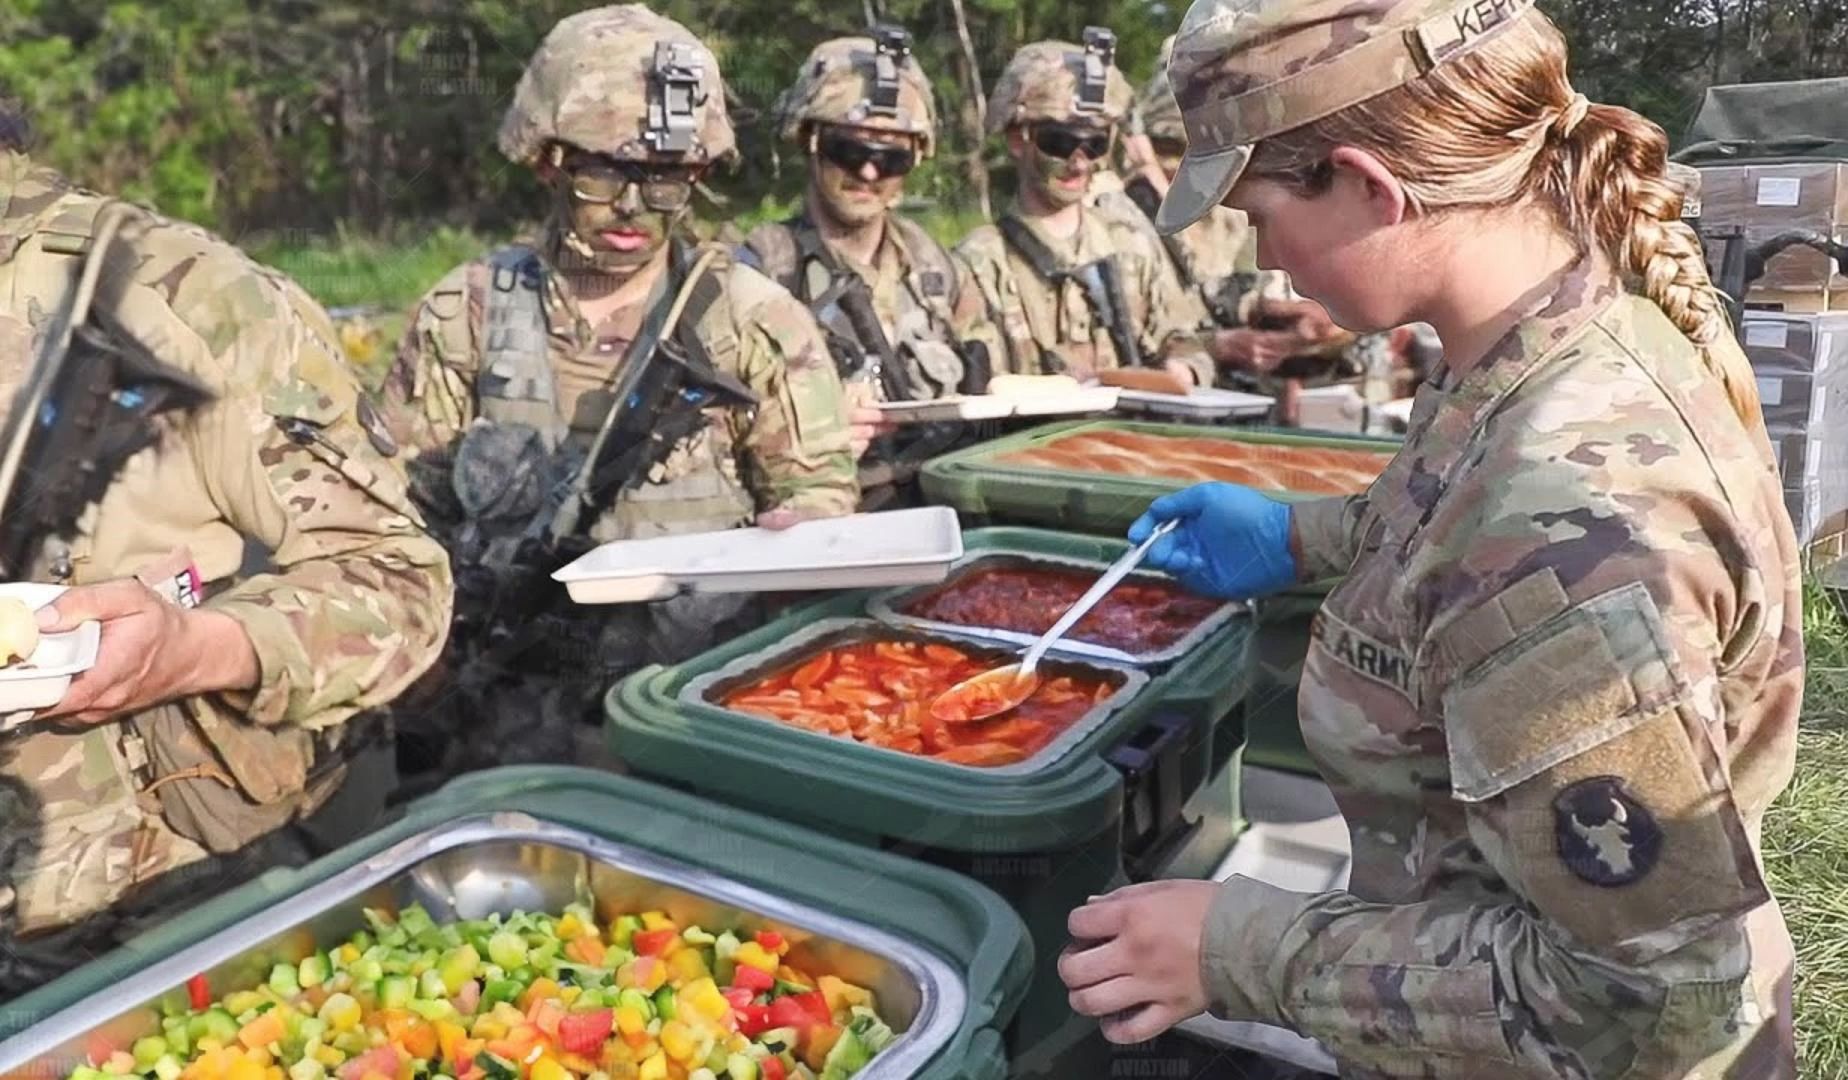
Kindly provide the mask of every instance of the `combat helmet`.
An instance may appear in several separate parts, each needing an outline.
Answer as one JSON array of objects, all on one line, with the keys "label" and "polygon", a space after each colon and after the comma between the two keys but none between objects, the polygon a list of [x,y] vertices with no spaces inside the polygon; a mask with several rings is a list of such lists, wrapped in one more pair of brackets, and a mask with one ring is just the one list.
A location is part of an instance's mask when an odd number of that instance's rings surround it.
[{"label": "combat helmet", "polygon": [[675,157],[693,163],[713,163],[735,154],[735,137],[726,109],[726,95],[719,66],[712,52],[687,28],[636,3],[591,9],[560,20],[547,35],[525,69],[498,133],[498,148],[512,161],[533,166],[552,143],[566,143],[588,151],[619,157]]},{"label": "combat helmet", "polygon": [[1059,41],[1036,42],[1019,49],[1003,71],[989,100],[985,124],[989,135],[996,135],[1016,124],[1037,121],[1074,121],[1091,118],[1113,123],[1121,121],[1128,112],[1134,95],[1125,77],[1114,63],[1116,39],[1112,32],[1099,26],[1085,29],[1083,46]]},{"label": "combat helmet", "polygon": [[800,142],[809,124],[826,123],[892,131],[919,137],[919,158],[930,158],[936,142],[936,111],[931,85],[912,53],[909,33],[896,26],[879,26],[872,37],[848,37],[829,40],[815,47],[804,61],[796,82],[781,95],[775,108],[783,139]]},{"label": "combat helmet", "polygon": [[1136,95],[1132,110],[1134,121],[1142,133],[1154,139],[1185,140],[1186,136],[1180,109],[1174,98],[1169,73],[1169,67],[1174,39],[1172,35],[1163,42],[1159,60],[1154,73]]}]

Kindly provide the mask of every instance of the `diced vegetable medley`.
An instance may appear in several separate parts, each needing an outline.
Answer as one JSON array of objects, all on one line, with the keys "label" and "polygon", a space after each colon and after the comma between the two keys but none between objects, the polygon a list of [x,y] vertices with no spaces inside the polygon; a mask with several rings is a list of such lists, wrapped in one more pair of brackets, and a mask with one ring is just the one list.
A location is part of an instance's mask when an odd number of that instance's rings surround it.
[{"label": "diced vegetable medley", "polygon": [[678,925],[662,911],[621,916],[604,928],[585,906],[573,905],[557,916],[525,913],[438,925],[421,907],[408,907],[396,918],[368,910],[371,926],[335,949],[274,966],[265,985],[216,998],[202,976],[190,981],[187,1002],[168,1009],[159,1033],[142,1038],[126,1050],[92,1050],[96,1060],[73,1071],[68,1080],[442,1080],[846,1080],[895,1039],[870,990],[789,965],[790,943],[773,931],[747,936]]}]

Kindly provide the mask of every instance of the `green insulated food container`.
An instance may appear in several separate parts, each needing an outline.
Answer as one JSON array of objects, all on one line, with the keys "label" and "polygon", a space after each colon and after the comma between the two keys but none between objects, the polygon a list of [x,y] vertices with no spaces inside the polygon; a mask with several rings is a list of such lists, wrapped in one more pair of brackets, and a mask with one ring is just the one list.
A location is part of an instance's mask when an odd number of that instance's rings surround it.
[{"label": "green insulated food container", "polygon": [[203,976],[213,997],[260,984],[276,963],[296,961],[365,927],[363,910],[420,903],[437,918],[478,918],[515,909],[555,911],[576,900],[621,910],[663,910],[682,922],[781,932],[802,942],[807,957],[849,981],[872,988],[900,1037],[855,1076],[869,1080],[929,1077],[945,1080],[999,1080],[1009,1073],[1002,1031],[1015,1016],[1034,964],[1022,921],[995,894],[962,875],[626,777],[570,767],[517,767],[472,774],[413,805],[402,821],[298,870],[274,870],[157,928],[0,1011],[0,1076],[59,1080],[81,1061],[98,1061],[159,1029],[162,1002],[186,1001],[188,980]]},{"label": "green insulated food container", "polygon": [[[930,461],[921,472],[921,483],[928,500],[956,508],[965,524],[980,523],[1037,525],[1119,537],[1155,498],[1199,482],[1173,478],[1044,468],[998,460],[1014,452],[1037,448],[1069,436],[1101,432],[1122,432],[1309,449],[1362,450],[1395,453],[1399,442],[1326,434],[1309,435],[1272,429],[1218,428],[1112,420],[1086,420],[1053,424],[971,446]],[[1278,490],[1269,493],[1285,499],[1317,498],[1313,493]]]},{"label": "green insulated food container", "polygon": [[[1006,898],[1026,921],[1039,958],[1032,987],[1008,1041],[1014,1074],[1075,1080],[1108,1074],[1108,1057],[1092,1022],[1072,1015],[1054,966],[1071,909],[1135,877],[1206,875],[1236,835],[1237,766],[1251,629],[1248,615],[1226,620],[1182,655],[1144,667],[1056,655],[1049,663],[1085,667],[1123,681],[1105,707],[1028,761],[997,769],[960,766],[819,734],[715,705],[726,689],[793,666],[826,645],[859,638],[940,640],[975,651],[989,647],[972,638],[883,623],[867,614],[887,593],[843,595],[790,613],[766,627],[679,666],[642,670],[612,690],[607,700],[614,751],[638,773],[871,845],[912,855],[974,877]],[[1108,562],[1123,550],[1122,542],[1020,529],[994,529],[965,533],[965,562],[1003,553]],[[1014,655],[1010,645],[991,652],[998,663]]]}]

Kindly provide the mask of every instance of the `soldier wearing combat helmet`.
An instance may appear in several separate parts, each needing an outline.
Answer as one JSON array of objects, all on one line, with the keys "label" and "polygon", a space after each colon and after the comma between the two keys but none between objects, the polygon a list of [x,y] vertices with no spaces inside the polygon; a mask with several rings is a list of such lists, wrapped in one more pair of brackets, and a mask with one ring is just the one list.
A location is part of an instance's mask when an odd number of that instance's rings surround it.
[{"label": "soldier wearing combat helmet", "polygon": [[[0,998],[27,991],[269,865],[297,864],[372,827],[394,782],[390,740],[376,713],[435,661],[450,617],[451,583],[443,548],[421,530],[393,444],[342,355],[327,315],[295,284],[207,233],[81,189],[20,151],[18,124],[0,137],[0,580],[38,583],[56,598],[37,612],[43,631],[100,623],[99,652],[53,707],[5,718],[0,763]],[[246,548],[254,544],[269,553],[261,573],[246,572]]]},{"label": "soldier wearing combat helmet", "polygon": [[[848,37],[822,42],[804,60],[795,83],[783,93],[776,110],[783,138],[804,151],[809,177],[802,211],[786,221],[761,225],[749,235],[738,257],[764,271],[814,310],[852,395],[861,397],[855,418],[874,423],[873,400],[927,400],[959,392],[980,393],[986,389],[990,355],[999,349],[998,334],[987,321],[980,294],[965,272],[925,230],[896,212],[909,173],[935,151],[936,113],[930,84],[911,52],[909,35],[899,27],[880,26],[871,37]],[[933,431],[880,442],[861,467],[864,506],[895,498],[921,461],[948,448],[945,434]]]},{"label": "soldier wearing combat helmet", "polygon": [[499,132],[499,147],[511,161],[534,168],[551,189],[551,212],[539,243],[500,249],[458,268],[436,285],[416,307],[386,387],[402,440],[420,456],[412,472],[416,493],[451,544],[461,581],[451,659],[463,684],[454,704],[431,708],[424,732],[441,745],[463,732],[474,760],[569,757],[578,722],[594,720],[596,698],[612,679],[647,662],[681,660],[752,620],[756,604],[736,596],[687,596],[585,617],[572,613],[546,575],[574,552],[601,541],[794,522],[852,512],[858,495],[841,385],[811,315],[794,297],[717,245],[691,245],[676,237],[697,180],[735,148],[720,72],[712,52],[680,24],[633,4],[585,10],[557,23],[528,65]]},{"label": "soldier wearing combat helmet", "polygon": [[1088,203],[1093,173],[1108,160],[1118,127],[1128,111],[1133,93],[1114,63],[1115,35],[1096,26],[1086,30],[1084,46],[1054,41],[1031,44],[1017,51],[998,81],[987,109],[988,134],[1004,136],[1019,173],[1016,200],[995,225],[978,228],[962,241],[956,252],[968,265],[1003,339],[1005,360],[995,368],[1021,374],[1068,372],[1083,377],[1129,368],[1167,369],[1174,389],[1212,384],[1212,364],[1194,336],[1202,317],[1199,305],[1181,290],[1152,232],[1126,215],[1105,213]]},{"label": "soldier wearing combat helmet", "polygon": [[1346,820],[1354,858],[1344,887],[1303,893],[1247,878],[1144,884],[1085,905],[1068,920],[1079,946],[1058,961],[1074,1007],[1118,1041],[1142,1042],[1194,1012],[1289,1027],[1328,1046],[1345,1076],[1428,1078],[1794,1078],[1791,939],[1764,874],[1760,840],[1765,812],[1791,778],[1804,679],[1802,567],[1750,369],[1686,223],[1661,128],[1626,108],[1593,103],[1571,86],[1566,41],[1532,0],[1195,0],[1176,38],[1173,74],[1189,144],[1156,221],[1173,232],[1221,203],[1249,213],[1271,261],[1343,325],[1364,333],[1427,320],[1446,345],[1442,366],[1420,390],[1403,447],[1365,492],[1286,505],[1244,485],[1206,484],[1157,500],[1129,532],[1137,540],[1174,521],[1146,558],[1194,590],[1248,599],[1339,576],[1320,609],[1299,684],[1300,731]]}]

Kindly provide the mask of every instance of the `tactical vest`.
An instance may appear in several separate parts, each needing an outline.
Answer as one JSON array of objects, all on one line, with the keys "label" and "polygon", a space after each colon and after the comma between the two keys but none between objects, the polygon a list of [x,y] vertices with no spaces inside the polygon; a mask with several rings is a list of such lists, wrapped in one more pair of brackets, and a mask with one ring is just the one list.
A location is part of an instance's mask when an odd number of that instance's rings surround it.
[{"label": "tactical vest", "polygon": [[[574,428],[562,411],[551,356],[550,326],[545,305],[548,268],[535,248],[515,245],[489,255],[489,282],[482,304],[482,356],[476,387],[479,415],[492,422],[527,425],[538,431],[552,449],[571,442],[583,448],[597,435],[594,427]],[[756,507],[737,462],[732,417],[715,416],[706,428],[682,442],[652,466],[646,480],[620,494],[589,528],[588,535],[597,542],[734,528],[751,520]],[[738,372],[740,339],[723,285],[732,268],[728,255],[720,254],[694,288],[675,331],[675,341],[691,355],[704,355],[719,371]]]},{"label": "tactical vest", "polygon": [[[932,398],[956,393],[964,377],[964,367],[958,348],[953,313],[960,299],[959,277],[948,253],[919,225],[894,213],[886,216],[887,227],[896,230],[908,258],[896,324],[884,327],[890,344],[910,368],[911,385],[929,389]],[[758,268],[811,308],[831,288],[839,261],[826,247],[819,231],[801,215],[759,229],[752,234],[748,251]]]},{"label": "tactical vest", "polygon": [[[1031,266],[1036,277],[1052,286],[1056,304],[1063,305],[1066,286],[1078,289],[1093,320],[1093,339],[1102,330],[1108,342],[1108,321],[1086,290],[1070,281],[1071,266],[1040,243],[1022,242],[1036,239],[1022,219],[1009,211],[997,224],[1005,252],[1017,255]],[[1009,338],[1009,347],[1020,356],[1039,356],[1041,370],[1051,373],[1064,373],[1066,359],[1055,350],[1043,347],[1031,334],[1031,325],[1017,285],[1006,282],[1001,290],[1002,309],[1000,323]],[[1113,253],[1103,258],[1117,268],[1118,280],[1122,280],[1122,262]],[[1113,343],[1109,349],[1119,366],[1129,366]],[[1004,253],[999,272],[1011,276],[1012,268]]]}]

